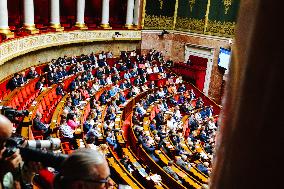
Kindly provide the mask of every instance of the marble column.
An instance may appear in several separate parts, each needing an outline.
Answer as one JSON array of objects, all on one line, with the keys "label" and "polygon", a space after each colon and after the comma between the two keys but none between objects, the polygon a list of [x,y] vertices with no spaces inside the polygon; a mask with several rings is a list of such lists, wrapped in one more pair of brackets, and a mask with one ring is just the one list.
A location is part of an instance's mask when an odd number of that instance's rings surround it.
[{"label": "marble column", "polygon": [[75,26],[83,30],[83,29],[87,29],[89,28],[85,25],[84,20],[85,4],[85,0],[77,0],[77,13],[76,24]]},{"label": "marble column", "polygon": [[134,8],[134,0],[128,0],[127,5],[126,21],[125,27],[130,29],[133,28],[133,16],[134,12],[133,14]]},{"label": "marble column", "polygon": [[12,38],[14,37],[14,33],[10,31],[8,24],[8,15],[7,0],[0,0],[0,34],[2,34],[6,36],[6,38]]},{"label": "marble column", "polygon": [[51,0],[51,11],[50,22],[51,28],[55,29],[57,31],[63,31],[64,29],[65,28],[61,27],[60,20],[60,4],[59,0]]},{"label": "marble column", "polygon": [[140,12],[141,0],[135,0],[134,11],[134,15],[133,22],[134,26],[138,26],[139,22]]},{"label": "marble column", "polygon": [[105,29],[111,29],[110,25],[109,24],[109,0],[102,0],[102,19],[101,24],[100,26]]},{"label": "marble column", "polygon": [[34,1],[32,0],[24,0],[24,28],[29,32],[32,34],[39,33],[39,30],[35,28],[34,19]]}]

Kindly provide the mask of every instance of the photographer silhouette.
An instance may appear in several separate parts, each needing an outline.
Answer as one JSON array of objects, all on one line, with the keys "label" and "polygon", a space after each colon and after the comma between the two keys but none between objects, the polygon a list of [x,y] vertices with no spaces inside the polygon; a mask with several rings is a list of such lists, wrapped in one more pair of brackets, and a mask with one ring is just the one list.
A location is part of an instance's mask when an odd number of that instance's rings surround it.
[{"label": "photographer silhouette", "polygon": [[6,149],[5,145],[8,138],[9,139],[11,137],[13,130],[13,126],[10,120],[6,117],[0,114],[0,168],[1,166],[0,173],[0,180],[1,178],[0,185],[0,189],[3,188],[3,179],[6,174],[10,172],[16,171],[16,170],[22,162],[22,158],[20,154],[19,149],[16,150],[14,154],[9,157],[3,157],[3,153],[4,153]]}]

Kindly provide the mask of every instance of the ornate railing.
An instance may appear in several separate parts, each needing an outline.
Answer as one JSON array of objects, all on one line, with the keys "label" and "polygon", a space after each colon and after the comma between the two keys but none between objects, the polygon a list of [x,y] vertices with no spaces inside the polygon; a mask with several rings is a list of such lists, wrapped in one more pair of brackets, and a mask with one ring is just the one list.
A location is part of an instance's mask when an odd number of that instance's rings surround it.
[{"label": "ornate railing", "polygon": [[72,31],[68,32],[66,31],[53,33],[49,33],[29,36],[20,38],[16,38],[11,40],[0,43],[0,65],[7,61],[11,59],[29,52],[54,46],[70,44],[75,43],[89,42],[100,41],[114,41],[137,40],[141,40],[141,31],[115,30],[93,30],[81,31]]}]

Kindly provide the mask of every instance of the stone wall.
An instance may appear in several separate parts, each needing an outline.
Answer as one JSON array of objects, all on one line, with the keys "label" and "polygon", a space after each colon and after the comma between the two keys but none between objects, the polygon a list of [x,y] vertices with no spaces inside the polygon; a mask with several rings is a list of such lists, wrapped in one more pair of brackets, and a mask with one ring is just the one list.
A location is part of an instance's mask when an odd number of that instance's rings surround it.
[{"label": "stone wall", "polygon": [[84,43],[68,45],[52,47],[41,50],[31,52],[13,59],[4,63],[4,64],[0,66],[0,80],[1,80],[10,75],[25,69],[29,67],[37,65],[42,63],[51,61],[53,59],[67,55],[67,56],[85,54],[90,54],[91,52],[98,53],[102,51],[112,51],[116,57],[119,55],[120,51],[130,51],[136,49],[140,49],[140,42],[136,41],[130,42],[132,41],[126,41],[112,42],[98,42]]},{"label": "stone wall", "polygon": [[162,51],[166,58],[171,57],[175,61],[185,61],[185,45],[190,44],[207,47],[214,49],[214,56],[213,65],[210,82],[209,89],[209,97],[216,101],[220,105],[221,100],[223,73],[219,70],[218,65],[218,56],[220,47],[227,48],[230,46],[228,38],[224,38],[208,36],[205,35],[191,34],[183,32],[170,32],[170,34],[167,34],[162,37],[159,37],[160,31],[143,31],[142,33],[141,52],[145,53],[152,48]]}]

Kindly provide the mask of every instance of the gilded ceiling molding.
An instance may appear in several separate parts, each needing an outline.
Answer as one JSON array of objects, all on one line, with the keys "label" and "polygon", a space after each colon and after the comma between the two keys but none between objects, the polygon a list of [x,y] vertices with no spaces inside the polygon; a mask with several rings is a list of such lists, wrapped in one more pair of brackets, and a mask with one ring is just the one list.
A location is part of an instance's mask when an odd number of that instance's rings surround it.
[{"label": "gilded ceiling molding", "polygon": [[[122,41],[137,40],[141,40],[141,31],[114,30],[105,31],[100,30],[96,31],[75,31],[65,32],[67,31],[62,32],[50,33],[37,35],[33,35],[22,38],[17,38],[6,42],[0,43],[0,65],[4,64],[7,61],[11,59],[29,52],[38,50],[43,49],[49,47],[69,44],[76,43],[90,42],[99,41]],[[115,32],[118,32],[122,35],[115,35]]]}]

